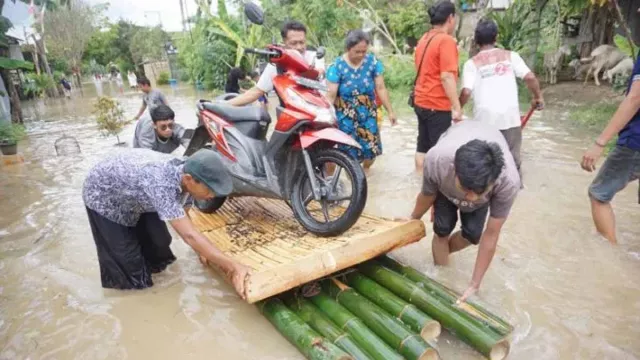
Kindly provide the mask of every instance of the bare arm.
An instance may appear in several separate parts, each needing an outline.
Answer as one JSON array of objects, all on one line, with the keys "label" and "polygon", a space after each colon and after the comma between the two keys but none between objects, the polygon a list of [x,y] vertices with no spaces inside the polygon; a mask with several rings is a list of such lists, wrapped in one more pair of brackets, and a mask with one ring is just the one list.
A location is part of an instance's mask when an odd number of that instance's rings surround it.
[{"label": "bare arm", "polygon": [[539,82],[537,78],[533,72],[529,72],[523,79],[529,90],[533,96],[533,100],[534,104],[539,104],[543,106],[544,103],[540,86]]},{"label": "bare arm", "polygon": [[244,284],[245,278],[248,274],[249,269],[243,265],[238,263],[224,254],[210,242],[196,229],[188,216],[182,218],[170,221],[171,225],[187,244],[193,248],[199,254],[215,265],[227,275],[231,280],[233,285],[238,293],[243,299],[246,298]]},{"label": "bare arm", "polygon": [[597,139],[600,144],[606,144],[628,124],[629,122],[640,109],[640,81],[635,81],[630,89],[629,93],[621,103],[608,124]]},{"label": "bare arm", "polygon": [[252,103],[258,100],[261,96],[265,95],[265,92],[254,86],[253,88],[228,101],[227,100],[227,104],[235,106],[244,106]]},{"label": "bare arm", "polygon": [[394,126],[396,122],[396,116],[393,110],[388,91],[385,84],[383,76],[377,76],[375,79],[376,92],[382,102],[389,115],[389,119]]},{"label": "bare arm", "polygon": [[472,277],[472,285],[479,287],[486,272],[493,259],[496,250],[497,244],[502,227],[507,219],[505,218],[499,219],[497,218],[489,217],[485,231],[484,231],[480,240],[478,253]]},{"label": "bare arm", "polygon": [[446,94],[450,101],[452,105],[452,115],[453,119],[458,121],[461,120],[461,107],[457,92],[456,79],[454,74],[449,72],[442,72],[441,77],[442,83]]},{"label": "bare arm", "polygon": [[462,107],[464,107],[469,100],[471,96],[471,90],[467,89],[468,88],[463,88],[460,94],[459,100],[461,108]]},{"label": "bare arm", "polygon": [[477,256],[471,282],[468,288],[458,300],[457,303],[464,302],[469,297],[477,292],[485,274],[491,263],[495,253],[501,229],[507,218],[499,218],[489,217],[486,228],[481,237]]},{"label": "bare arm", "polygon": [[134,119],[137,120],[140,118],[146,109],[147,107],[146,103],[143,102],[143,103],[138,113],[135,117]]},{"label": "bare arm", "polygon": [[605,128],[596,140],[596,142],[583,156],[581,165],[583,169],[590,172],[595,170],[595,164],[601,156],[607,143],[618,133],[623,129],[640,109],[640,81],[634,81],[628,94],[619,106],[617,110]]},{"label": "bare arm", "polygon": [[327,99],[329,103],[334,104],[337,97],[337,94],[339,86],[337,83],[329,82],[328,83],[328,91],[326,95]]},{"label": "bare arm", "polygon": [[436,195],[426,195],[419,193],[416,199],[416,202],[411,217],[413,219],[421,219],[432,206],[435,200]]}]

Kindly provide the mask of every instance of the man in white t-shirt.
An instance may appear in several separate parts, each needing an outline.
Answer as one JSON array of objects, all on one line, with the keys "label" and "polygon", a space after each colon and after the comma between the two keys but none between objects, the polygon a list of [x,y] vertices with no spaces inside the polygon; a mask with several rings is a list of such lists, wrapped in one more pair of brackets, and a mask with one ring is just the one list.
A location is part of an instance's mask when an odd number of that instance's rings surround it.
[{"label": "man in white t-shirt", "polygon": [[463,87],[460,97],[460,102],[463,107],[473,94],[474,106],[474,119],[496,127],[500,130],[506,139],[517,166],[520,171],[521,160],[520,153],[522,140],[521,117],[520,113],[516,77],[524,80],[532,95],[532,103],[540,109],[545,105],[537,78],[518,53],[495,47],[498,31],[496,23],[491,20],[483,20],[478,23],[475,32],[475,42],[480,48],[480,52],[465,63],[463,73]]},{"label": "man in white t-shirt", "polygon": [[[324,59],[317,59],[315,51],[307,51],[306,36],[306,27],[301,23],[294,20],[290,20],[285,23],[281,30],[281,34],[285,48],[296,50],[302,55],[308,64],[313,66],[322,75],[325,70]],[[250,104],[256,101],[261,97],[264,96],[274,89],[273,79],[278,75],[278,69],[272,64],[267,64],[257,83],[253,88],[242,94],[228,101],[228,104],[236,106],[242,106]]]}]

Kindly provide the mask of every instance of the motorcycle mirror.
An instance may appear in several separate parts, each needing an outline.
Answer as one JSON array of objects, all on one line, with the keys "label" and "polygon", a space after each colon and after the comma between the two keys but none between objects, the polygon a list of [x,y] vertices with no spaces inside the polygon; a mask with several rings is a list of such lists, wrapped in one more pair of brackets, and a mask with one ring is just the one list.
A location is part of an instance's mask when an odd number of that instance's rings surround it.
[{"label": "motorcycle mirror", "polygon": [[321,59],[325,57],[326,53],[326,49],[322,46],[321,46],[317,48],[316,55],[317,59]]},{"label": "motorcycle mirror", "polygon": [[258,25],[262,25],[264,22],[264,13],[262,9],[257,5],[251,1],[247,1],[244,6],[244,13],[251,23]]}]

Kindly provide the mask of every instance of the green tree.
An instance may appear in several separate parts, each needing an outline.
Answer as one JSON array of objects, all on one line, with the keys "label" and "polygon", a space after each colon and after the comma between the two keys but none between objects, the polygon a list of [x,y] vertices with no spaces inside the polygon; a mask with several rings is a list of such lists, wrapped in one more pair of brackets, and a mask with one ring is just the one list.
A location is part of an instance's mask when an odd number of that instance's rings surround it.
[{"label": "green tree", "polygon": [[80,71],[81,60],[87,44],[92,33],[94,21],[97,14],[96,10],[81,0],[76,0],[68,6],[60,9],[45,16],[44,21],[44,26],[49,29],[53,29],[48,34],[48,44],[47,49],[54,57],[66,59],[71,66],[76,78],[77,85],[82,88],[81,84]]}]

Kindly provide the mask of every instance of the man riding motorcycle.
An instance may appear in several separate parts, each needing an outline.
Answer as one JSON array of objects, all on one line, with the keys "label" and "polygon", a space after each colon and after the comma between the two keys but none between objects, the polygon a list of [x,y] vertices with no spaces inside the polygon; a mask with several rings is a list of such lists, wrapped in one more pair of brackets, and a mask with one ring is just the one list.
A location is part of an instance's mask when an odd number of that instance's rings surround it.
[{"label": "man riding motorcycle", "polygon": [[[308,64],[312,65],[322,76],[325,72],[324,59],[317,59],[315,51],[308,51],[306,40],[306,27],[301,23],[294,20],[286,21],[281,30],[281,35],[286,48],[296,50],[303,55]],[[246,92],[228,101],[228,104],[235,106],[242,106],[250,104],[256,101],[261,97],[264,96],[274,89],[273,79],[278,73],[276,66],[272,64],[268,64],[262,73],[256,85]]]}]

